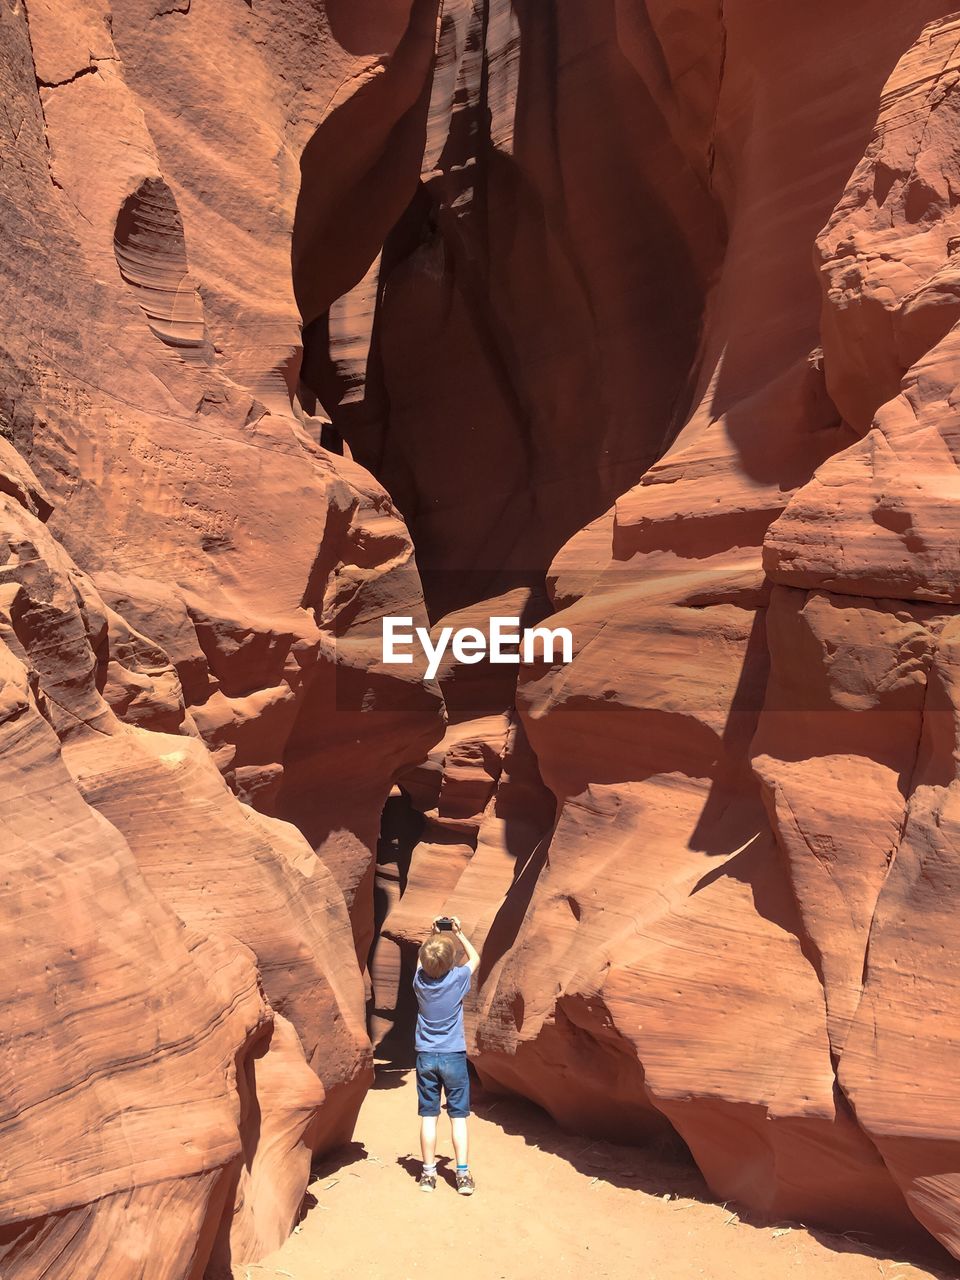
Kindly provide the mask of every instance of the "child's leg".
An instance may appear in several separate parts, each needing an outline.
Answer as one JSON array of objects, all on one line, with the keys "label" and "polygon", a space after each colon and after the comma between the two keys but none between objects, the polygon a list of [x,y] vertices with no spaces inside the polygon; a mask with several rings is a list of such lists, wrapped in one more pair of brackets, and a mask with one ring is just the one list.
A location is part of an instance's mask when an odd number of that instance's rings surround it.
[{"label": "child's leg", "polygon": [[420,1140],[422,1157],[425,1169],[435,1174],[435,1162],[437,1131],[437,1123],[440,1111],[441,1083],[437,1056],[419,1053],[417,1057],[416,1080],[418,1099],[418,1110],[420,1117]]},{"label": "child's leg", "polygon": [[432,1167],[435,1163],[437,1132],[437,1116],[420,1116],[420,1143],[423,1162],[425,1166]]},{"label": "child's leg", "polygon": [[468,1116],[451,1116],[451,1132],[454,1151],[458,1168],[466,1168],[468,1164]]},{"label": "child's leg", "polygon": [[447,1055],[443,1062],[443,1075],[451,1126],[451,1133],[458,1172],[465,1170],[468,1165],[468,1128],[467,1123],[470,1110],[470,1093],[469,1076],[466,1053],[462,1052]]}]

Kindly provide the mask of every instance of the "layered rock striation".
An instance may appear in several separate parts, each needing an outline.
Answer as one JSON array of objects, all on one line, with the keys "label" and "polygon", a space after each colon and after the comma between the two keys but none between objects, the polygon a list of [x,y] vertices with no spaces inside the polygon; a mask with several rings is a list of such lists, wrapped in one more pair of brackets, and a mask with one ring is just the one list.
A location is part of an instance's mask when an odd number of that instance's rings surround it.
[{"label": "layered rock striation", "polygon": [[[6,319],[0,355],[0,919],[8,977],[0,1023],[0,1269],[6,1275],[201,1280],[273,1249],[296,1221],[313,1154],[347,1140],[370,1073],[372,1038],[409,1033],[408,962],[433,913],[454,910],[483,949],[470,1012],[470,1052],[485,1085],[526,1094],[572,1129],[634,1140],[678,1132],[717,1194],[775,1218],[934,1236],[958,1255],[954,798],[957,785],[957,439],[960,27],[944,2],[788,6],[759,0],[410,0],[250,3],[246,0],[0,1],[0,289]],[[432,627],[481,624],[494,612],[571,628],[573,663],[424,670],[382,663],[380,620],[395,614]]]},{"label": "layered rock striation", "polygon": [[[929,1231],[956,1252],[952,1135],[951,791],[956,776],[952,677],[955,369],[956,19],[938,2],[903,8],[639,3],[525,5],[490,2],[479,14],[444,5],[432,81],[417,100],[423,149],[403,168],[410,204],[356,266],[357,283],[310,323],[304,374],[351,445],[396,496],[413,534],[435,623],[494,608],[514,569],[536,591],[545,572],[550,620],[575,632],[573,665],[522,670],[515,700],[494,692],[434,749],[441,785],[425,794],[420,770],[400,782],[427,823],[383,932],[409,956],[435,910],[456,911],[485,947],[472,1021],[472,1055],[485,1084],[526,1093],[570,1127],[607,1136],[678,1131],[717,1193],[768,1214],[867,1230]],[[463,673],[440,672],[444,689],[464,688]]]},{"label": "layered rock striation", "polygon": [[288,265],[302,150],[338,81],[355,66],[308,4],[256,15],[245,4],[35,3],[0,6],[0,197],[4,229],[0,278],[5,324],[0,356],[0,774],[3,944],[0,1267],[6,1277],[216,1277],[279,1246],[298,1218],[313,1156],[347,1141],[372,1072],[361,964],[373,935],[372,879],[380,811],[396,774],[422,757],[444,730],[441,696],[415,672],[382,669],[378,620],[386,611],[425,616],[410,538],[388,494],[365,470],[319,447],[320,427],[295,398],[301,336]]}]

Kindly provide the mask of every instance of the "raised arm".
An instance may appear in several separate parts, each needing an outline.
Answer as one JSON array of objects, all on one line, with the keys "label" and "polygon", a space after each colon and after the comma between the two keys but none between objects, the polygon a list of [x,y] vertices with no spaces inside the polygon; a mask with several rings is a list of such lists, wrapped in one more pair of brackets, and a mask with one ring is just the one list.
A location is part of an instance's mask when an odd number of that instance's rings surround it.
[{"label": "raised arm", "polygon": [[459,919],[454,916],[454,931],[455,935],[462,945],[467,956],[468,966],[470,970],[471,974],[475,973],[480,963],[480,956],[471,942],[462,932]]}]

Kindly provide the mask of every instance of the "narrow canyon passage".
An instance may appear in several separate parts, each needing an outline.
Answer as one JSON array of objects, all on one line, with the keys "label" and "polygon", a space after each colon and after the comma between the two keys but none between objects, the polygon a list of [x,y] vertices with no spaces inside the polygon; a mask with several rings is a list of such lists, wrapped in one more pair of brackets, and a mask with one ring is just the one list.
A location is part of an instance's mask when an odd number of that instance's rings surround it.
[{"label": "narrow canyon passage", "polygon": [[315,1164],[302,1222],[284,1246],[258,1263],[234,1266],[234,1280],[279,1276],[291,1280],[405,1280],[451,1274],[462,1280],[513,1280],[517,1276],[622,1280],[780,1280],[792,1274],[830,1280],[944,1280],[952,1272],[871,1246],[863,1239],[809,1231],[794,1223],[752,1225],[727,1206],[713,1203],[698,1171],[669,1146],[623,1147],[562,1132],[540,1109],[519,1100],[475,1092],[471,1160],[479,1190],[467,1201],[453,1191],[448,1121],[441,1117],[438,1190],[430,1195],[419,1192],[415,1081],[411,1067],[380,1058],[375,1087],[366,1096],[352,1144]]}]

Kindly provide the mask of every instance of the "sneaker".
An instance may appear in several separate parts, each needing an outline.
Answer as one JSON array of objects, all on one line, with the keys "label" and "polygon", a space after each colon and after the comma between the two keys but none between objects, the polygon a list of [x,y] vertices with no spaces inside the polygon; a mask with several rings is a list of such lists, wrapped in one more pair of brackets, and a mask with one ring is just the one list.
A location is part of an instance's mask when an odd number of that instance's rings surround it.
[{"label": "sneaker", "polygon": [[431,1172],[422,1171],[419,1180],[419,1187],[422,1192],[431,1192],[435,1191],[437,1183],[437,1176],[435,1171]]},{"label": "sneaker", "polygon": [[467,1172],[457,1172],[456,1177],[457,1190],[460,1195],[467,1196],[472,1195],[475,1190],[475,1183],[471,1173]]}]

